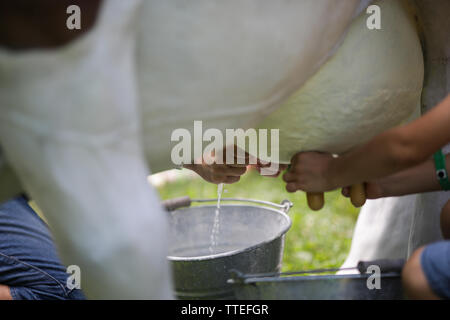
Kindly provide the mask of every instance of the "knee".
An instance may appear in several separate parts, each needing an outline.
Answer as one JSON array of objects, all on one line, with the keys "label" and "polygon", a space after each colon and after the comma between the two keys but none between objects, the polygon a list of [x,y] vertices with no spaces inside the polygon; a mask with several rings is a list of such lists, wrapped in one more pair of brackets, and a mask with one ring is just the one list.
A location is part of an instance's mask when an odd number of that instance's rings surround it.
[{"label": "knee", "polygon": [[9,287],[5,285],[0,284],[0,300],[12,300],[12,298]]},{"label": "knee", "polygon": [[442,209],[440,217],[440,221],[441,231],[444,238],[445,239],[450,239],[450,201],[448,201],[444,206]]},{"label": "knee", "polygon": [[421,247],[414,252],[408,260],[405,265],[402,271],[402,284],[407,298],[412,299],[435,299],[439,298],[432,292],[425,275],[422,269],[420,259],[424,247]]},{"label": "knee", "polygon": [[424,248],[420,248],[416,250],[408,260],[403,268],[402,273],[402,282],[404,290],[408,298],[414,298],[420,290],[422,286],[421,279],[416,275],[421,272],[420,259],[420,255]]}]

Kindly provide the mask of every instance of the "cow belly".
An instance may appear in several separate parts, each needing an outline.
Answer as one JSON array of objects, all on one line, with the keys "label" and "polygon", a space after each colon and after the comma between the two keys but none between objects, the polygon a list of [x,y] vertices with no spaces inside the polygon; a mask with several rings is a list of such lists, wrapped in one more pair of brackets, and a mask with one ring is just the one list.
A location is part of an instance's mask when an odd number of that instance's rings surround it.
[{"label": "cow belly", "polygon": [[367,15],[362,15],[353,22],[343,43],[334,56],[299,90],[293,95],[278,109],[260,123],[259,128],[280,128],[279,152],[281,162],[289,162],[292,156],[299,151],[315,150],[337,153],[344,152],[386,129],[401,123],[406,119],[419,107],[424,70],[422,51],[414,23],[400,1],[379,1],[374,3],[381,7],[381,30],[369,30],[366,26]]},{"label": "cow belly", "polygon": [[173,0],[167,1],[145,1],[141,10],[140,31],[138,38],[138,73],[143,115],[146,154],[153,172],[170,167],[170,135],[175,128],[192,129],[194,120],[202,120],[204,127],[212,127],[220,129],[245,127],[262,119],[294,92],[332,55],[334,48],[338,46],[346,31],[360,0],[335,1],[331,0],[278,1],[240,0],[222,1],[201,1],[189,2]]}]

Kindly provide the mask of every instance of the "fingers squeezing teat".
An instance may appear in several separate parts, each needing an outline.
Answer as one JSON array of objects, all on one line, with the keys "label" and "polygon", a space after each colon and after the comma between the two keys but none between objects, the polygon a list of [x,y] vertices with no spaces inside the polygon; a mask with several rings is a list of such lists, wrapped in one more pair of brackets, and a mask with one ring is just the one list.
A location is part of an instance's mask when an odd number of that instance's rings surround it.
[{"label": "fingers squeezing teat", "polygon": [[[300,152],[293,156],[287,171],[283,176],[283,180],[287,183],[285,188],[289,192],[293,192],[300,190],[307,192],[307,203],[311,210],[319,210],[323,208],[324,204],[324,196],[323,192],[333,190],[337,187],[334,183],[330,168],[334,157],[330,154],[317,152]],[[365,204],[366,199],[365,188],[364,184],[355,184],[349,188],[349,194],[352,204],[356,207],[360,207]]]}]

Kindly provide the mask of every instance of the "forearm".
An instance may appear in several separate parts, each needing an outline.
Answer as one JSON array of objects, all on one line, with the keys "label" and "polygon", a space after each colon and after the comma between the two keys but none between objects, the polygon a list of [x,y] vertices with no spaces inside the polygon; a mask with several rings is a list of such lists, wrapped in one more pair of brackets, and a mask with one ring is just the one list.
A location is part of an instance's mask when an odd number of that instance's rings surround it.
[{"label": "forearm", "polygon": [[330,170],[334,181],[335,187],[340,187],[350,185],[364,181],[370,181],[393,174],[424,161],[410,154],[409,147],[401,141],[399,129],[395,128],[379,135],[363,146],[339,157],[332,161]]},{"label": "forearm", "polygon": [[[410,194],[421,193],[441,190],[441,187],[436,177],[434,164],[433,160],[428,160],[417,166],[412,167],[395,174],[380,179],[376,182],[379,186],[382,193],[382,197],[399,196]],[[450,156],[446,156],[446,164],[447,168],[450,168]]]},{"label": "forearm", "polygon": [[377,136],[366,144],[338,158],[331,163],[330,174],[336,187],[344,186],[365,181],[371,181],[420,164],[430,157],[434,152],[450,141],[450,132],[449,128],[450,118],[450,95],[441,102],[441,103],[419,119],[407,125],[391,129]]}]

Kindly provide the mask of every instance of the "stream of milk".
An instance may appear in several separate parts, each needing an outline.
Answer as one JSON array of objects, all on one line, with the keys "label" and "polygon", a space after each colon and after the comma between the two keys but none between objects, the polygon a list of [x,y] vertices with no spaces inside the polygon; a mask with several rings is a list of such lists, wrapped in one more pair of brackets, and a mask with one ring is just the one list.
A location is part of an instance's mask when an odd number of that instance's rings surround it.
[{"label": "stream of milk", "polygon": [[220,212],[220,202],[223,190],[223,183],[219,183],[221,184],[218,184],[217,194],[218,202],[217,200],[217,205],[215,210],[215,214],[213,226],[210,238],[210,244],[209,251],[212,255],[213,254],[218,244],[218,239],[220,224],[219,220]]}]

